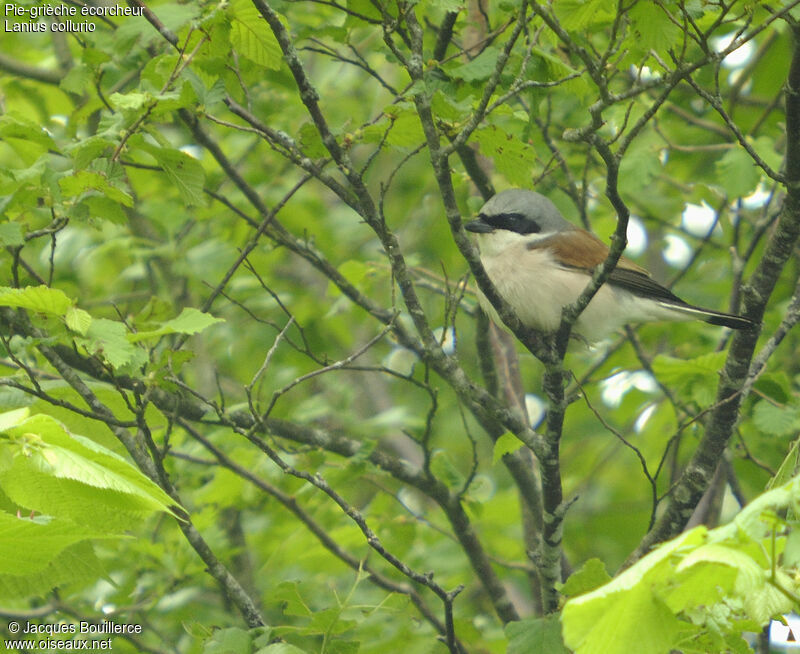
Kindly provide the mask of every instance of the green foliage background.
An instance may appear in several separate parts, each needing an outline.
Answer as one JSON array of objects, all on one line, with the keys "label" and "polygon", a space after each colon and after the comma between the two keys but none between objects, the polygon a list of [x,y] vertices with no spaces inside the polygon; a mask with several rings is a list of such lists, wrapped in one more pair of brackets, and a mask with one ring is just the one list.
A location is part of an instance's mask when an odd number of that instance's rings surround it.
[{"label": "green foliage background", "polygon": [[[568,218],[608,240],[620,219],[615,193],[646,229],[647,251],[632,256],[692,304],[738,312],[743,288],[762,260],[790,183],[783,155],[792,139],[783,102],[794,46],[796,2],[516,2],[247,2],[147,2],[150,15],[89,19],[96,29],[75,35],[5,32],[0,47],[0,229],[2,369],[0,408],[9,412],[0,440],[0,533],[32,551],[28,568],[0,568],[0,614],[46,621],[110,618],[143,625],[143,635],[114,638],[117,651],[412,652],[553,652],[563,647],[559,620],[542,617],[541,536],[507,461],[513,456],[538,470],[518,439],[494,440],[520,423],[499,418],[514,380],[500,367],[498,400],[481,414],[479,394],[490,358],[457,228],[451,231],[447,187],[464,218],[474,214],[492,188],[531,187],[551,198]],[[595,558],[613,576],[662,513],[713,412],[730,334],[720,328],[691,323],[643,326],[591,347],[574,342],[566,355],[568,408],[560,443],[560,484],[570,505],[563,523],[564,576]],[[716,527],[761,493],[783,463],[782,484],[792,477],[798,426],[796,257],[784,265],[763,317],[759,348],[767,368],[750,373],[735,427],[701,521]],[[741,635],[792,606],[785,596],[759,621],[734,599],[769,586],[771,565],[783,566],[782,588],[793,595],[794,548],[790,557],[757,559],[763,575],[746,587],[727,577],[715,599],[729,614],[700,619],[680,601],[669,606],[679,628],[637,651],[702,651],[711,644],[748,651]],[[794,485],[773,507],[771,529],[752,528],[743,552],[792,533]],[[542,363],[517,345],[523,391],[547,402]],[[687,204],[704,204],[714,213],[714,228],[700,235],[680,219]],[[25,531],[27,514],[71,542],[60,548]],[[677,236],[692,250],[681,266],[670,266],[662,255]],[[583,641],[564,633],[576,651],[609,651],[607,634]],[[730,34],[754,51],[742,66],[730,67]],[[431,133],[452,150],[442,170],[431,164]],[[50,501],[25,466],[58,483],[60,502]],[[409,287],[415,289],[423,317],[408,310]],[[68,465],[51,458],[57,446],[75,454]],[[577,587],[590,591],[608,579],[601,573]],[[455,350],[436,346],[453,329]],[[691,532],[692,547],[717,537]],[[632,384],[637,370],[658,383]],[[297,63],[313,89],[298,87]],[[742,200],[758,190],[765,196],[757,205]],[[652,592],[641,575],[635,592]],[[697,583],[720,576],[709,567]],[[475,386],[459,387],[462,371]]]}]

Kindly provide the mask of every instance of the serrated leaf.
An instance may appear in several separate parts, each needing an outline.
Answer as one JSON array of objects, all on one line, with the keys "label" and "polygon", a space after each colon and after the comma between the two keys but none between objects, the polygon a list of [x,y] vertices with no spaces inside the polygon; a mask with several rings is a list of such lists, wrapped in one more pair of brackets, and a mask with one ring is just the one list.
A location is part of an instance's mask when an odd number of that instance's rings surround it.
[{"label": "serrated leaf", "polygon": [[764,571],[754,560],[751,556],[739,550],[716,543],[710,543],[697,548],[685,556],[676,568],[676,572],[680,573],[700,563],[714,563],[727,566],[736,571],[734,590],[743,595],[760,588],[766,583],[766,576]]},{"label": "serrated leaf", "polygon": [[[794,607],[794,603],[782,593],[774,585],[764,583],[761,587],[752,590],[744,595],[744,604],[747,615],[760,624],[766,624],[771,617],[790,612]],[[781,570],[777,568],[775,581],[784,588],[795,589],[795,583]]]},{"label": "serrated leaf", "polygon": [[760,170],[747,152],[739,146],[729,150],[716,164],[717,181],[730,199],[749,195],[757,186],[761,177]]},{"label": "serrated leaf", "polygon": [[568,654],[569,650],[564,646],[561,634],[561,624],[558,614],[537,618],[529,618],[507,624],[505,631],[508,641],[507,654],[531,654],[535,653],[560,654]]},{"label": "serrated leaf", "polygon": [[92,320],[92,316],[87,312],[72,306],[67,311],[65,315],[65,323],[69,329],[82,335],[85,335],[91,324]]},{"label": "serrated leaf", "polygon": [[89,218],[96,219],[107,221],[116,224],[127,224],[127,217],[119,203],[104,195],[100,196],[94,195],[81,200],[89,208]]},{"label": "serrated leaf", "polygon": [[68,149],[73,158],[74,164],[76,170],[82,170],[98,159],[101,155],[109,151],[113,146],[113,141],[100,136],[92,136],[80,141]]},{"label": "serrated leaf", "polygon": [[714,352],[690,359],[682,359],[660,355],[656,356],[653,362],[654,369],[659,377],[671,381],[679,380],[689,374],[715,374],[723,367],[726,357],[726,352]]},{"label": "serrated leaf", "polygon": [[497,47],[489,46],[480,54],[472,60],[448,70],[448,74],[452,77],[457,79],[461,79],[468,83],[486,80],[491,76],[495,69],[500,51]]},{"label": "serrated leaf", "polygon": [[404,109],[396,110],[390,116],[391,125],[386,138],[386,142],[390,145],[401,148],[412,148],[416,147],[423,142],[425,138],[419,118],[415,111],[408,109]]},{"label": "serrated leaf", "polygon": [[761,396],[768,398],[779,404],[784,404],[788,402],[791,396],[792,383],[785,371],[778,371],[773,373],[766,373],[761,375],[756,381],[754,387],[758,391]]},{"label": "serrated leaf", "polygon": [[203,644],[203,654],[227,654],[235,652],[252,652],[252,636],[249,631],[239,628],[233,628],[228,628],[218,629],[213,633],[212,637]]},{"label": "serrated leaf", "polygon": [[102,318],[93,320],[87,332],[84,343],[90,353],[99,355],[106,359],[114,368],[119,368],[127,364],[133,359],[135,346],[128,340],[126,326],[122,323]]},{"label": "serrated leaf", "polygon": [[653,362],[653,371],[656,377],[666,384],[672,386],[688,396],[695,402],[701,406],[706,406],[714,400],[719,371],[724,364],[726,352],[715,352],[691,359],[686,360],[660,355],[656,356]]},{"label": "serrated leaf", "polygon": [[0,138],[13,148],[26,165],[30,166],[42,155],[50,150],[57,151],[59,149],[53,140],[40,124],[19,116],[6,114],[0,117]]},{"label": "serrated leaf", "polygon": [[[660,599],[652,595],[646,586],[638,584],[626,592],[607,596],[605,606],[593,604],[565,606],[562,619],[565,644],[579,654],[628,654],[632,651],[642,654],[668,654],[686,627]],[[580,600],[582,596],[571,602]]]},{"label": "serrated leaf", "polygon": [[0,574],[0,598],[16,600],[23,598],[46,595],[54,588],[67,584],[76,582],[85,584],[97,579],[102,570],[102,566],[95,554],[90,542],[83,540],[66,547],[40,571],[29,574]]},{"label": "serrated leaf", "polygon": [[783,162],[783,155],[776,147],[774,139],[764,136],[760,136],[753,141],[752,144],[756,152],[764,161],[764,162],[774,170],[780,169]]},{"label": "serrated leaf", "polygon": [[75,197],[87,192],[94,191],[101,193],[110,199],[130,207],[133,205],[133,198],[126,192],[112,185],[109,181],[107,177],[99,173],[86,170],[81,170],[72,175],[66,176],[59,179],[59,186],[66,197]]},{"label": "serrated leaf", "polygon": [[662,598],[675,613],[686,610],[690,610],[700,605],[712,607],[733,590],[738,573],[736,569],[720,563],[704,561],[698,561],[694,565],[675,575],[668,584],[666,591],[662,593]]},{"label": "serrated leaf", "polygon": [[306,122],[299,129],[297,135],[297,140],[306,156],[313,158],[319,158],[327,155],[327,150],[322,140],[316,127],[311,122]]},{"label": "serrated leaf", "polygon": [[[640,652],[669,652],[669,644],[677,637],[678,629],[675,617],[663,603],[655,600],[650,594],[650,589],[644,582],[646,578],[657,576],[669,568],[669,561],[674,552],[691,545],[698,545],[703,542],[706,531],[705,527],[697,527],[663,544],[606,584],[595,590],[568,600],[562,612],[563,633],[565,644],[578,652],[617,653],[624,654],[636,639],[635,625],[639,622],[639,629],[646,630],[653,629]],[[615,628],[620,630],[616,641],[614,635]]]},{"label": "serrated leaf", "polygon": [[634,45],[643,51],[654,50],[660,53],[666,53],[681,37],[682,31],[676,23],[669,17],[666,7],[657,3],[643,2],[637,2],[628,13],[636,39],[631,40]]},{"label": "serrated leaf", "polygon": [[605,0],[556,0],[553,4],[553,8],[563,27],[569,30],[582,30],[590,26],[602,24],[612,20],[614,13],[613,6]]},{"label": "serrated leaf", "polygon": [[178,333],[185,334],[195,334],[204,330],[210,326],[224,321],[223,319],[217,318],[208,313],[204,313],[192,307],[188,307],[183,309],[179,316],[166,322],[159,328],[155,330],[139,332],[135,334],[129,334],[127,337],[129,341],[133,343],[152,338],[156,338],[165,335]]},{"label": "serrated leaf", "polygon": [[499,437],[495,442],[493,449],[493,454],[492,459],[494,465],[505,455],[516,451],[525,445],[523,442],[510,432],[506,432]]},{"label": "serrated leaf", "polygon": [[169,179],[174,183],[186,203],[192,205],[202,204],[203,199],[203,187],[205,180],[205,174],[202,166],[199,161],[181,151],[170,148],[162,148],[141,142],[137,145],[154,157]]},{"label": "serrated leaf", "polygon": [[99,531],[88,531],[85,527],[66,520],[51,520],[33,519],[0,512],[0,574],[27,575],[41,571],[66,548],[75,543],[88,539],[106,537],[107,533]]},{"label": "serrated leaf", "polygon": [[88,66],[81,64],[73,66],[61,80],[58,86],[69,93],[82,94],[92,78],[92,73]]},{"label": "serrated leaf", "polygon": [[620,175],[625,184],[624,188],[628,192],[642,192],[663,170],[660,158],[660,148],[652,144],[645,143],[640,139],[634,143],[620,163]]},{"label": "serrated leaf", "polygon": [[279,70],[282,62],[282,52],[279,44],[269,26],[256,8],[249,3],[238,1],[232,4],[230,13],[231,21],[231,29],[230,36],[231,42],[236,51],[257,64],[273,70]]},{"label": "serrated leaf", "polygon": [[136,91],[124,94],[116,92],[109,95],[109,101],[114,108],[125,110],[136,110],[140,109],[153,100],[149,94]]},{"label": "serrated leaf", "polygon": [[[27,473],[41,476],[70,480],[95,488],[108,490],[129,496],[141,510],[154,510],[172,513],[169,507],[175,503],[163,490],[123,458],[99,444],[78,434],[72,434],[58,420],[46,415],[36,415],[5,431],[7,435],[18,440],[9,444],[9,447],[26,448],[25,456],[13,458],[11,462],[6,461],[1,477],[7,480],[15,468],[24,467]],[[7,489],[8,497],[30,496],[24,488]],[[21,502],[23,506],[37,508],[27,502]],[[36,441],[30,442],[31,435],[36,437]]]},{"label": "serrated leaf", "polygon": [[606,571],[605,565],[600,559],[594,558],[585,562],[582,568],[573,573],[561,587],[560,592],[567,597],[577,596],[595,589],[610,581],[611,578]]},{"label": "serrated leaf", "polygon": [[779,436],[793,433],[800,429],[800,411],[797,407],[791,406],[778,406],[766,400],[762,400],[755,407],[753,414],[753,421],[756,427],[763,433]]},{"label": "serrated leaf", "polygon": [[30,287],[19,289],[0,287],[0,306],[17,307],[40,313],[59,316],[63,317],[73,305],[73,301],[64,293],[58,289],[42,286]]},{"label": "serrated leaf", "polygon": [[536,153],[533,147],[510,134],[493,125],[475,131],[474,137],[480,148],[482,154],[493,159],[498,170],[514,185],[524,187],[529,186],[536,159]]}]

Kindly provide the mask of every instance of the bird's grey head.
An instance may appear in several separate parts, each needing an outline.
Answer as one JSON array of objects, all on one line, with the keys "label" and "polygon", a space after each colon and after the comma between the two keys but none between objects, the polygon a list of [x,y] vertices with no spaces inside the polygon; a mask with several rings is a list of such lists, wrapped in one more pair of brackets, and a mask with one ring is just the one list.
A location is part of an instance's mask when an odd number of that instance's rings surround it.
[{"label": "bird's grey head", "polygon": [[576,229],[573,225],[565,220],[553,203],[541,194],[523,189],[508,189],[495,195],[486,202],[481,209],[477,219],[464,225],[465,229],[480,234],[487,234],[500,230],[504,230],[522,235],[545,234]]}]

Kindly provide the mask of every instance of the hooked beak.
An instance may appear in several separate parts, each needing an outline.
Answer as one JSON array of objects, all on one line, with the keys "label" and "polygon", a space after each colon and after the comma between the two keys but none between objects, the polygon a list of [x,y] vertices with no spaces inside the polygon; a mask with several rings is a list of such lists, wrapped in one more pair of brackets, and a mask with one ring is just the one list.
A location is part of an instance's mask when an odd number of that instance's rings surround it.
[{"label": "hooked beak", "polygon": [[468,231],[476,233],[490,233],[495,229],[481,217],[468,223],[464,224],[464,228]]}]

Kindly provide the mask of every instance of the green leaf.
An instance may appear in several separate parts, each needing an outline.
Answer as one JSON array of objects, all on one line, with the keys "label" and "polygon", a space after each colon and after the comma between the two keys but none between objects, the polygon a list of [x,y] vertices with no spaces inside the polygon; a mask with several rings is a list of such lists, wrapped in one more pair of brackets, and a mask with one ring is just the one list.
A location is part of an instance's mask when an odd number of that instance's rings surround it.
[{"label": "green leaf", "polygon": [[800,472],[800,438],[794,440],[789,450],[774,476],[768,482],[766,486],[766,491],[776,487],[781,486],[786,483]]},{"label": "green leaf", "polygon": [[500,52],[499,48],[493,46],[489,46],[480,54],[472,60],[448,70],[449,75],[457,79],[461,79],[467,82],[474,82],[483,81],[489,78],[494,71],[497,64],[497,59]]},{"label": "green leaf", "polygon": [[109,101],[113,107],[122,110],[138,110],[144,107],[153,101],[151,94],[136,91],[125,94],[122,94],[117,92],[113,93],[109,96]]},{"label": "green leaf", "polygon": [[680,28],[670,17],[668,13],[668,6],[647,2],[637,2],[628,13],[635,37],[630,40],[634,47],[638,46],[641,51],[646,52],[650,50],[654,50],[660,53],[665,53],[677,43],[681,37],[682,32]]},{"label": "green leaf", "polygon": [[258,65],[274,70],[279,70],[282,62],[282,52],[279,44],[270,28],[258,10],[248,2],[238,0],[232,3],[230,11],[231,28],[230,37],[232,45],[238,52]]},{"label": "green leaf", "polygon": [[259,650],[258,654],[309,654],[309,652],[289,643],[282,642],[284,643],[275,643],[271,644],[266,647]]},{"label": "green leaf", "polygon": [[680,390],[682,394],[701,406],[705,406],[713,401],[715,390],[717,386],[719,371],[723,366],[726,356],[726,352],[714,352],[691,359],[680,359],[663,355],[656,356],[653,361],[653,372],[659,380]]},{"label": "green leaf", "polygon": [[82,94],[92,79],[92,74],[91,70],[88,66],[81,64],[73,66],[61,80],[59,87],[68,92],[76,94]]},{"label": "green leaf", "polygon": [[1,413],[0,414],[0,433],[1,433],[12,427],[16,426],[28,418],[30,413],[29,408],[25,407]]},{"label": "green leaf", "polygon": [[482,154],[493,159],[497,168],[512,185],[523,187],[529,186],[536,161],[536,153],[533,147],[514,136],[493,125],[475,131],[474,137],[479,145]]},{"label": "green leaf", "polygon": [[717,181],[730,199],[749,195],[756,187],[761,177],[760,170],[747,152],[738,146],[729,150],[716,164]]},{"label": "green leaf", "polygon": [[668,581],[667,587],[662,593],[662,597],[669,607],[676,613],[694,608],[701,605],[711,607],[724,600],[724,596],[733,590],[738,572],[735,568],[715,562],[696,561],[691,569],[685,568]]},{"label": "green leaf", "polygon": [[[22,506],[47,512],[49,508],[38,504],[46,494],[42,488],[53,479],[70,480],[81,484],[127,496],[127,507],[134,506],[143,511],[162,511],[173,513],[169,507],[175,503],[162,489],[121,457],[90,439],[69,432],[61,423],[47,415],[34,416],[15,426],[5,430],[5,434],[12,439],[5,449],[10,450],[0,464],[0,480],[7,495]],[[114,495],[107,495],[107,500],[114,506]],[[16,456],[15,450],[25,456]],[[98,503],[103,498],[98,494]],[[52,488],[60,488],[57,483]]]},{"label": "green leaf", "polygon": [[553,8],[563,27],[569,30],[583,30],[588,27],[609,22],[613,18],[614,12],[613,5],[605,0],[555,0]]},{"label": "green leaf", "polygon": [[194,308],[189,307],[184,309],[179,316],[166,322],[159,328],[155,330],[139,332],[127,336],[128,340],[133,343],[152,338],[156,338],[165,335],[178,333],[185,334],[195,334],[204,330],[210,326],[224,321],[223,319],[217,318],[208,313],[204,313]]},{"label": "green leaf", "polygon": [[[563,616],[563,629],[565,644],[579,654],[628,654],[634,650],[638,654],[668,654],[686,627],[660,599],[652,595],[649,589],[643,584],[637,584],[627,591],[606,595],[601,604],[595,603],[565,605]],[[570,602],[579,602],[584,595]]]},{"label": "green leaf", "polygon": [[465,0],[430,0],[430,4],[434,7],[449,12],[455,12],[460,10],[464,8],[465,4]]},{"label": "green leaf", "polygon": [[773,139],[762,135],[755,139],[752,143],[753,147],[758,155],[762,158],[764,162],[774,170],[779,170],[783,163],[783,156],[776,147]]},{"label": "green leaf", "polygon": [[507,654],[568,654],[569,650],[564,646],[561,634],[561,623],[558,615],[554,614],[539,618],[528,618],[523,620],[508,623],[505,630],[508,641]]},{"label": "green leaf", "polygon": [[[745,610],[747,615],[761,625],[766,625],[772,617],[791,612],[795,606],[794,602],[773,585],[765,583],[744,595]],[[797,583],[781,570],[777,568],[775,582],[783,588],[792,590],[796,592]],[[764,578],[768,576],[768,572],[764,570]]]},{"label": "green leaf", "polygon": [[492,459],[494,465],[506,454],[509,454],[516,451],[525,445],[521,440],[519,440],[512,432],[506,432],[499,437],[495,442],[493,449],[493,454]]},{"label": "green leaf", "polygon": [[73,305],[73,301],[64,293],[60,290],[43,286],[32,287],[28,286],[22,289],[17,289],[5,287],[0,287],[0,306],[4,306],[22,308],[35,312],[63,317]]},{"label": "green leaf", "polygon": [[0,139],[8,144],[22,160],[24,164],[30,166],[41,156],[50,150],[58,151],[58,147],[50,136],[45,131],[40,124],[17,115],[6,114],[0,117]]},{"label": "green leaf", "polygon": [[65,323],[69,329],[85,336],[92,322],[92,318],[89,313],[81,309],[71,306],[68,309],[65,315]]},{"label": "green leaf", "polygon": [[567,597],[574,597],[593,590],[606,583],[611,579],[606,570],[605,565],[600,559],[595,558],[587,560],[581,568],[573,573],[562,586],[560,590],[561,594]]},{"label": "green leaf", "polygon": [[93,136],[81,141],[67,149],[73,158],[75,169],[80,170],[84,169],[97,160],[100,156],[109,152],[113,149],[113,142],[106,138],[99,136]]},{"label": "green leaf", "polygon": [[309,158],[318,158],[323,157],[327,154],[327,150],[323,142],[315,125],[310,122],[306,122],[299,129],[297,135],[297,140],[303,151]]},{"label": "green leaf", "polygon": [[391,127],[386,138],[386,142],[390,145],[400,148],[413,148],[419,146],[425,139],[424,133],[417,113],[409,108],[393,108],[391,113],[387,110],[391,123]]},{"label": "green leaf", "polygon": [[[695,549],[686,555],[676,568],[676,572],[680,573],[699,563],[711,563],[723,565],[729,567],[736,572],[734,589],[741,595],[745,595],[764,586],[766,582],[766,573],[749,554],[740,550],[717,543],[709,543]],[[720,579],[715,585],[723,585]],[[715,574],[715,578],[719,576]]]},{"label": "green leaf", "polygon": [[753,421],[755,425],[761,432],[773,435],[780,436],[796,432],[800,424],[800,409],[793,406],[778,406],[766,400],[762,400],[756,404],[753,414]]},{"label": "green leaf", "polygon": [[253,651],[253,636],[248,630],[232,627],[234,628],[225,628],[216,630],[211,638],[204,643],[203,648],[203,654],[230,654],[240,652],[249,652]]},{"label": "green leaf", "polygon": [[758,391],[761,396],[768,398],[779,404],[784,404],[789,402],[792,390],[792,383],[785,371],[778,371],[773,373],[764,373],[756,381],[754,386]]},{"label": "green leaf", "polygon": [[458,488],[462,487],[465,481],[464,477],[458,469],[449,455],[443,450],[436,450],[431,457],[430,467],[432,474],[439,479],[450,488]]},{"label": "green leaf", "polygon": [[59,186],[66,197],[74,197],[90,191],[96,191],[103,194],[111,200],[123,204],[128,207],[133,206],[133,198],[126,192],[112,185],[109,181],[106,176],[99,173],[86,170],[81,170],[72,175],[62,177],[59,181]]},{"label": "green leaf", "polygon": [[66,520],[20,517],[0,511],[0,574],[27,575],[41,571],[69,546],[80,541],[109,536],[105,531],[87,531],[86,527]]},{"label": "green leaf", "polygon": [[[666,604],[652,595],[649,584],[645,582],[654,577],[664,576],[670,569],[670,558],[674,552],[693,544],[700,544],[706,532],[705,528],[697,527],[662,545],[603,586],[593,591],[568,600],[562,612],[563,633],[565,644],[580,654],[597,653],[612,654],[630,652],[632,644],[636,643],[636,652],[668,652],[680,633],[680,625]],[[644,640],[639,641],[640,632]]]},{"label": "green leaf", "polygon": [[93,219],[97,219],[120,225],[127,223],[127,217],[119,203],[106,196],[98,196],[94,195],[83,199],[82,203],[86,205],[89,209],[89,217]]},{"label": "green leaf", "polygon": [[681,359],[659,354],[653,361],[654,372],[658,377],[667,383],[676,383],[689,376],[703,376],[716,375],[723,366],[727,355],[724,351],[706,354],[692,359]]},{"label": "green leaf", "polygon": [[133,360],[135,347],[127,338],[127,330],[124,324],[106,319],[100,318],[93,320],[86,334],[86,338],[83,342],[90,353],[100,355],[115,368],[120,368]]},{"label": "green leaf", "polygon": [[25,243],[21,225],[16,222],[7,222],[5,223],[0,223],[0,244],[7,246],[14,247],[23,245]]},{"label": "green leaf", "polygon": [[642,139],[637,139],[620,163],[620,176],[626,191],[630,193],[642,192],[657,176],[663,172],[660,156],[661,143],[647,143]]},{"label": "green leaf", "polygon": [[[41,570],[28,574],[0,574],[0,598],[16,600],[48,594],[55,588],[74,583],[84,585],[102,575],[102,565],[95,554],[90,542],[83,540],[66,547]],[[27,546],[35,548],[35,543]]]},{"label": "green leaf", "polygon": [[138,147],[144,150],[156,159],[168,177],[175,185],[186,203],[192,205],[202,204],[203,198],[203,187],[205,180],[205,175],[202,165],[194,158],[178,150],[170,148],[162,148],[143,142],[139,142]]}]

